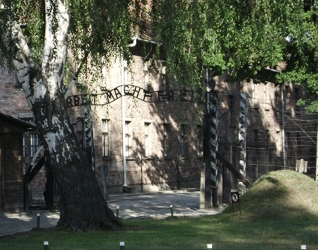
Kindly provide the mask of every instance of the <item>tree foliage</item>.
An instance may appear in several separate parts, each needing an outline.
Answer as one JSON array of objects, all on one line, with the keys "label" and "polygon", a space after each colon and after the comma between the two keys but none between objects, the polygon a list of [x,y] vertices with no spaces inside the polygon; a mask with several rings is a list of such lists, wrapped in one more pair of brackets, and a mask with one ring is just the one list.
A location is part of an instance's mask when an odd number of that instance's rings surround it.
[{"label": "tree foliage", "polygon": [[[128,60],[130,56],[128,45],[134,35],[145,36],[160,43],[165,55],[165,60],[168,70],[179,79],[180,83],[186,86],[193,86],[198,84],[203,68],[207,67],[216,74],[220,74],[227,69],[231,69],[231,79],[245,79],[266,80],[267,75],[261,72],[266,67],[283,72],[276,79],[278,83],[291,81],[306,85],[316,94],[318,88],[316,83],[317,65],[317,24],[316,19],[317,11],[316,0],[285,0],[281,1],[263,0],[259,1],[251,0],[136,0],[132,1],[126,0],[113,1],[109,0],[65,0],[70,17],[69,36],[69,48],[79,61],[88,52],[93,59],[89,62],[97,68],[101,61],[101,57],[108,59],[115,55],[124,55]],[[10,7],[7,12],[9,21],[16,20],[26,24],[25,33],[31,46],[38,54],[42,47],[44,34],[43,9],[43,0],[11,0],[3,2]],[[279,62],[285,62],[288,67],[278,68]]]},{"label": "tree foliage", "polygon": [[[230,71],[229,80],[253,79],[255,81],[293,82],[302,84],[313,97],[309,110],[313,111],[318,110],[316,100],[318,92],[317,58],[318,60],[317,11],[317,0],[134,0],[1,0],[4,7],[0,12],[0,65],[17,71],[32,109],[37,119],[38,130],[48,149],[63,192],[60,224],[72,225],[77,229],[86,229],[90,227],[113,228],[114,224],[120,224],[110,211],[98,190],[98,186],[89,184],[94,178],[90,165],[82,162],[84,156],[72,155],[72,152],[79,152],[74,133],[68,120],[61,79],[64,77],[63,85],[68,85],[70,77],[76,77],[78,72],[83,75],[91,75],[82,83],[88,85],[97,80],[102,64],[110,64],[115,57],[123,57],[129,62],[133,60],[128,46],[137,36],[142,39],[155,41],[157,45],[153,57],[160,59],[164,58],[168,75],[174,76],[182,87],[193,88],[202,87],[201,80],[203,69],[209,69],[215,75],[221,74],[226,70]],[[53,151],[62,152],[65,162],[61,162],[58,154]],[[86,192],[86,202],[80,201]],[[33,94],[33,89],[38,89],[38,95]],[[66,41],[68,53],[65,53]],[[73,183],[72,187],[66,183]]]}]

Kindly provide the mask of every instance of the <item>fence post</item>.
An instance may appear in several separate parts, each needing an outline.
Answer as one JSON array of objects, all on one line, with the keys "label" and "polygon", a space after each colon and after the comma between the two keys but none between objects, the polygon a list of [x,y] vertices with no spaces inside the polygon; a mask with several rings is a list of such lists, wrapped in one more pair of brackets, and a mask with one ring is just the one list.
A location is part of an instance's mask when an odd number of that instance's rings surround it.
[{"label": "fence post", "polygon": [[172,218],[174,216],[173,205],[170,205],[171,215]]},{"label": "fence post", "polygon": [[40,215],[38,212],[37,217],[37,229],[40,229]]},{"label": "fence post", "polygon": [[119,206],[117,206],[116,211],[116,217],[119,218]]}]

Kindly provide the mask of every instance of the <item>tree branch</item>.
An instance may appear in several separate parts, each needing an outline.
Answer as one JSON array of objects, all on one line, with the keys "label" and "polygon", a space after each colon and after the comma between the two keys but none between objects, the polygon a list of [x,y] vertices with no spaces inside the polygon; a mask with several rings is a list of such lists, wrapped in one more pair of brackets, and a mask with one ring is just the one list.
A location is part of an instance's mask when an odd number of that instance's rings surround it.
[{"label": "tree branch", "polygon": [[17,76],[18,80],[26,94],[28,101],[29,101],[28,97],[32,94],[30,80],[30,74],[32,70],[33,66],[33,64],[31,61],[29,48],[20,26],[17,22],[12,27],[11,32],[11,36],[14,47],[13,64],[16,69],[17,73]]},{"label": "tree branch", "polygon": [[67,40],[69,21],[69,17],[63,0],[45,0],[45,36],[43,52],[42,69],[42,78],[46,80],[46,84],[49,91],[49,96],[54,99],[57,89],[59,89],[61,85],[63,76],[65,60],[66,60]]}]

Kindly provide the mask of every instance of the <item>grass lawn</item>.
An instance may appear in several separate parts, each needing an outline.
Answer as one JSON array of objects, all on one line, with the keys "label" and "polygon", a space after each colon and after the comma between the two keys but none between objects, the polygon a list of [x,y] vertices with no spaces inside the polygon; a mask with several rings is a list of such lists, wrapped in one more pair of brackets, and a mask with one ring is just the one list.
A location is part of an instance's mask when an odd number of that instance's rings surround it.
[{"label": "grass lawn", "polygon": [[0,240],[0,249],[11,250],[21,249],[28,250],[43,249],[43,241],[49,241],[49,250],[84,249],[120,249],[120,242],[125,242],[125,250],[136,250],[145,249],[161,250],[165,249],[176,250],[180,249],[184,250],[207,249],[207,244],[213,244],[213,249],[300,249],[302,245],[306,245],[308,249],[318,249],[318,220],[296,221],[264,221],[252,222],[240,221],[240,214],[230,214],[200,217],[201,218],[175,219],[168,218],[165,220],[129,220],[125,221],[126,229],[122,231],[112,232],[71,232],[59,229],[44,229],[27,234]]},{"label": "grass lawn", "polygon": [[83,232],[72,232],[56,228],[34,231],[27,234],[6,238],[0,240],[0,249],[9,250],[27,250],[44,249],[44,240],[49,242],[49,250],[59,250],[74,249],[79,250],[120,249],[120,242],[125,242],[125,250],[192,250],[207,249],[207,244],[212,244],[214,249],[226,249],[237,250],[245,249],[252,250],[271,249],[301,249],[301,245],[306,245],[307,249],[318,249],[318,192],[317,183],[306,176],[292,171],[276,171],[262,177],[241,197],[241,214],[238,204],[227,207],[222,214],[197,218],[180,218],[170,217],[163,220],[124,220],[125,230],[104,232],[97,231]]}]

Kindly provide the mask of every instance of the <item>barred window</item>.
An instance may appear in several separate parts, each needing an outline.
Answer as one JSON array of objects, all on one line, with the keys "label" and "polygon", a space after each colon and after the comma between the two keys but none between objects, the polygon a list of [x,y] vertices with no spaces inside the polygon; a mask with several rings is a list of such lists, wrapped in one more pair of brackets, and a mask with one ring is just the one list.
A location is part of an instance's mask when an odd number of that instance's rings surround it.
[{"label": "barred window", "polygon": [[169,138],[169,124],[164,124],[163,129],[164,127],[163,139],[164,155],[164,157],[168,157],[170,153]]},{"label": "barred window", "polygon": [[202,157],[203,155],[203,130],[201,125],[197,125],[197,132],[196,137],[197,135],[197,141],[196,145],[197,149],[197,155],[198,157]]},{"label": "barred window", "polygon": [[108,127],[109,123],[109,120],[103,119],[102,122],[102,156],[105,157],[109,157],[110,155],[110,150],[109,135],[109,131]]},{"label": "barred window", "polygon": [[[40,146],[40,142],[38,133],[35,131],[27,131],[23,136],[23,157],[34,157],[35,154]],[[19,118],[21,119],[32,124],[34,124],[34,122],[33,118],[29,118]]]},{"label": "barred window", "polygon": [[39,147],[39,138],[38,134],[30,134],[30,156],[33,157],[38,149]]},{"label": "barred window", "polygon": [[145,138],[144,147],[144,153],[146,157],[149,157],[150,155],[150,146],[149,131],[150,124],[149,122],[145,122],[144,125]]},{"label": "barred window", "polygon": [[162,73],[161,80],[162,90],[164,91],[163,94],[166,95],[167,95],[168,86],[167,83],[166,69],[165,65],[162,69]]},{"label": "barred window", "polygon": [[234,110],[234,97],[233,95],[229,95],[228,97],[229,107],[229,111],[228,116],[229,114],[228,120],[228,124],[231,126],[235,125],[234,124],[235,115]]},{"label": "barred window", "polygon": [[131,140],[130,121],[126,121],[125,124],[124,132],[125,134],[125,155],[126,157],[131,156]]},{"label": "barred window", "polygon": [[144,77],[144,87],[147,91],[149,87],[149,74],[148,67],[148,63],[146,60],[143,65]]},{"label": "barred window", "polygon": [[186,140],[187,134],[186,134],[187,132],[186,125],[182,124],[184,125],[181,125],[181,139],[180,137],[181,143],[181,156],[183,157],[187,157],[187,138]]}]

